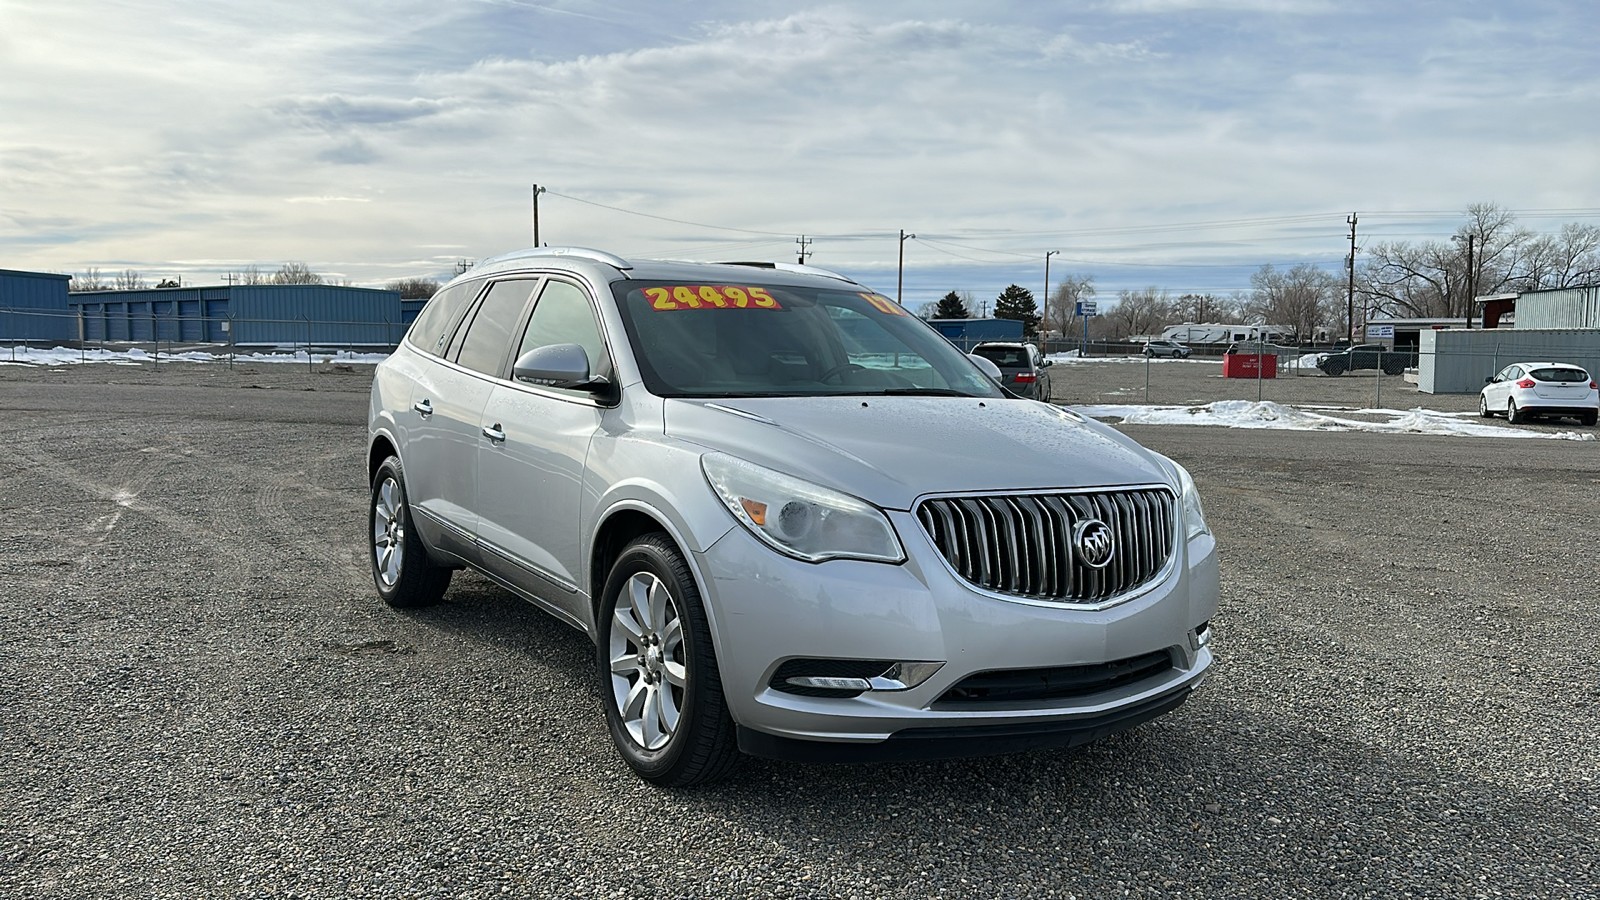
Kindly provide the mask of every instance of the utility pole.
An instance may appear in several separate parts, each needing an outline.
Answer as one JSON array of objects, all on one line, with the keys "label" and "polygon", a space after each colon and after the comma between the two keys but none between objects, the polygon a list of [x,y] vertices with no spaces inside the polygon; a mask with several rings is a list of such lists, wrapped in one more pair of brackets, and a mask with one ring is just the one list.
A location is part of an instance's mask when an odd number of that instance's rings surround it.
[{"label": "utility pole", "polygon": [[[1053,250],[1045,253],[1045,269],[1043,303],[1043,314],[1040,328],[1041,334],[1048,335],[1048,322],[1050,297],[1049,290],[1050,257],[1057,254],[1061,251]],[[1048,342],[1047,336],[1043,340]]]},{"label": "utility pole", "polygon": [[1350,229],[1350,251],[1346,261],[1348,272],[1347,307],[1347,334],[1348,342],[1352,346],[1356,343],[1355,339],[1353,315],[1354,280],[1354,266],[1356,249],[1356,234],[1357,216],[1353,212],[1347,219]]},{"label": "utility pole", "polygon": [[897,282],[896,304],[903,306],[902,296],[903,290],[904,252],[904,242],[908,239],[914,239],[916,234],[907,234],[902,228],[899,232],[899,256]]},{"label": "utility pole", "polygon": [[538,199],[540,194],[544,193],[545,189],[536,184],[532,184],[532,227],[533,247],[537,248],[541,246],[540,239],[539,206]]},{"label": "utility pole", "polygon": [[1465,316],[1466,326],[1470,330],[1472,319],[1472,310],[1475,292],[1475,271],[1474,266],[1475,234],[1469,233],[1467,237],[1467,264],[1466,281]]},{"label": "utility pole", "polygon": [[805,265],[808,254],[808,248],[812,241],[802,234],[796,242],[800,247],[797,263],[801,265]]}]

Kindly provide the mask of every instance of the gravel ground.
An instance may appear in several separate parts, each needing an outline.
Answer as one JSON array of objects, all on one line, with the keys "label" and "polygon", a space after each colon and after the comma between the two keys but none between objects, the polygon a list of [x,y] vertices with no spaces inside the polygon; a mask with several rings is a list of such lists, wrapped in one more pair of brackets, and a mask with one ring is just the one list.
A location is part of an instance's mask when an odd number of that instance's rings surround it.
[{"label": "gravel ground", "polygon": [[[0,370],[0,408],[7,424],[0,497],[10,516],[0,539],[0,569],[9,602],[0,606],[0,896],[13,897],[1190,897],[1600,897],[1600,748],[1599,560],[1589,547],[1600,468],[1597,443],[1175,427],[1126,429],[1194,470],[1224,549],[1224,611],[1217,621],[1217,673],[1189,704],[1155,723],[1074,751],[919,765],[811,766],[748,760],[728,783],[697,791],[663,792],[636,781],[611,751],[591,683],[587,640],[476,577],[458,576],[444,606],[402,615],[378,602],[364,569],[364,419],[369,370],[164,365]],[[1143,364],[1057,367],[1056,395],[1084,402],[1120,402],[1142,386]],[[1162,402],[1207,402],[1228,389],[1210,363],[1152,365]],[[1268,400],[1363,405],[1353,378],[1273,381]]]}]

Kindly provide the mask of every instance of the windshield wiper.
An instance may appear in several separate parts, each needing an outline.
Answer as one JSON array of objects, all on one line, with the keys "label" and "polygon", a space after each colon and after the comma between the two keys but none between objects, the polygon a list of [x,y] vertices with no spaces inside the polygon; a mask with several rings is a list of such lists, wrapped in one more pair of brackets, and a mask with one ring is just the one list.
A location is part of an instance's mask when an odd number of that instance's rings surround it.
[{"label": "windshield wiper", "polygon": [[890,388],[862,393],[869,395],[900,396],[951,396],[972,398],[978,396],[961,391],[947,388],[923,387],[905,387],[903,388]]}]

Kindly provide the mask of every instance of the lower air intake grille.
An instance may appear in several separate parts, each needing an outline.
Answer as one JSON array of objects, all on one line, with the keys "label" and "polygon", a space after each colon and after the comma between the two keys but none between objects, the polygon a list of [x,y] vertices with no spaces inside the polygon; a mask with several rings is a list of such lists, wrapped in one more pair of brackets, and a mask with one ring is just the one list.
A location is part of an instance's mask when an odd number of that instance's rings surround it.
[{"label": "lower air intake grille", "polygon": [[1160,675],[1172,667],[1171,653],[1163,650],[1104,664],[986,672],[970,676],[951,688],[940,698],[940,702],[980,703],[1033,702],[1085,696]]},{"label": "lower air intake grille", "polygon": [[[1161,575],[1175,550],[1175,496],[1164,487],[1112,491],[939,498],[925,500],[917,509],[917,518],[942,555],[962,578],[981,589],[1014,596],[1071,604],[1097,604],[1137,590]],[[1104,559],[1109,541],[1109,560],[1098,567],[1093,564]]]}]

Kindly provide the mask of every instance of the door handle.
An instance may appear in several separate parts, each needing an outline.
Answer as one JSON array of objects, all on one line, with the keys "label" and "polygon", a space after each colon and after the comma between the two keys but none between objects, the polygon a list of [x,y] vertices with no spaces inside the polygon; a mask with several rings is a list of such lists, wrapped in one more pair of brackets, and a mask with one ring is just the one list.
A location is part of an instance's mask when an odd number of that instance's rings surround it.
[{"label": "door handle", "polygon": [[425,418],[432,415],[434,411],[430,400],[423,399],[413,404],[413,409],[418,413]]},{"label": "door handle", "polygon": [[495,443],[503,443],[506,439],[506,433],[501,428],[500,422],[493,425],[483,427],[482,432],[483,436]]}]

